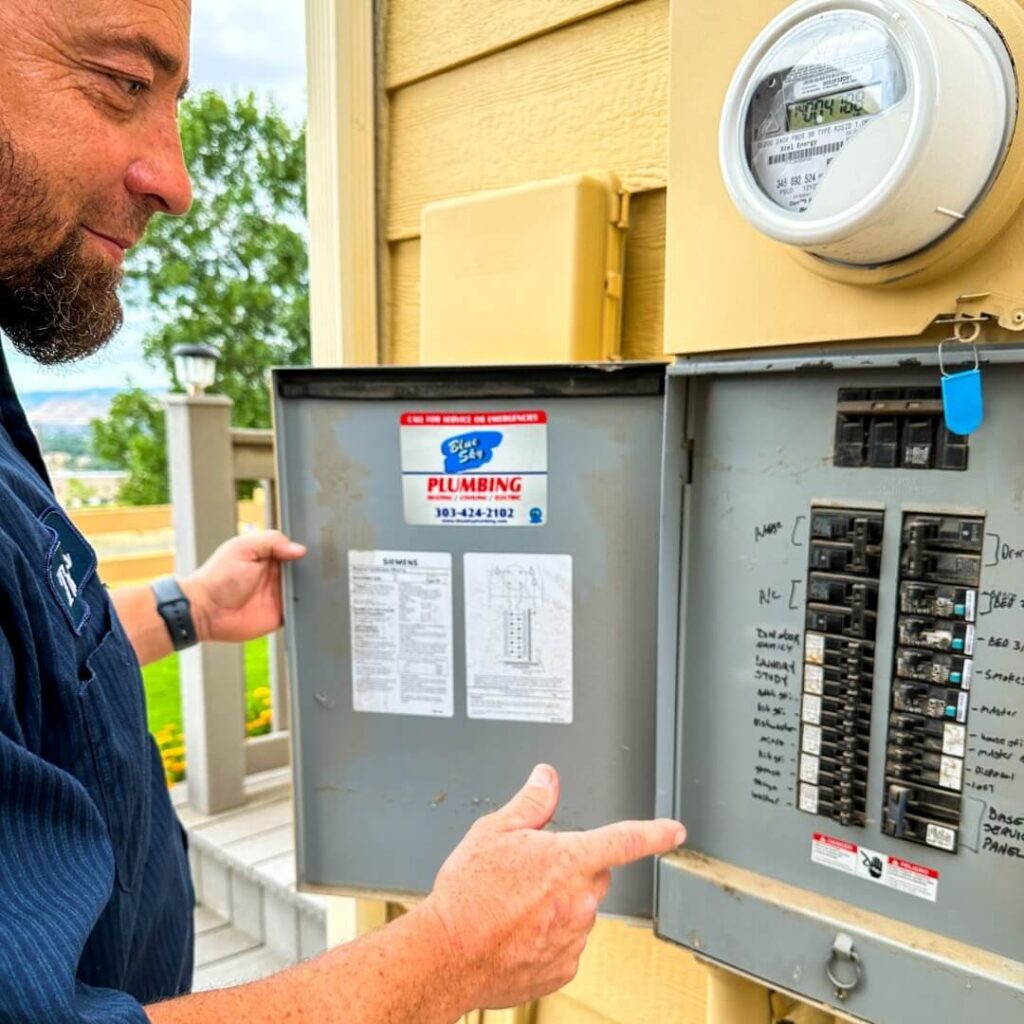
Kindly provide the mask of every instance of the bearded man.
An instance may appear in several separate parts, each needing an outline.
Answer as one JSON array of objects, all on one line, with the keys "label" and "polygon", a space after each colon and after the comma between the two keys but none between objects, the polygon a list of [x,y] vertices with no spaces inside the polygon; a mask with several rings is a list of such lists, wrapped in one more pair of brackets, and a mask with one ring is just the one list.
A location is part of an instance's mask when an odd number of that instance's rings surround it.
[{"label": "bearded man", "polygon": [[[230,541],[188,579],[108,594],[97,575],[95,554],[55,501],[40,454],[12,386],[0,348],[0,862],[0,1020],[12,1024],[277,1022],[443,1024],[474,1008],[511,1005],[545,994],[571,978],[609,881],[609,868],[669,849],[685,837],[676,822],[619,823],[593,832],[561,835],[543,831],[558,804],[558,775],[543,764],[508,806],[477,822],[440,872],[433,893],[410,913],[377,933],[252,985],[190,997],[193,899],[183,835],[168,798],[157,748],[148,734],[139,666],[195,641],[240,641],[267,633],[281,624],[280,565],[303,556],[306,549],[275,531]],[[124,258],[154,215],[183,215],[190,207],[190,188],[178,137],[177,108],[186,87],[190,0],[1,0],[0,5],[0,328],[10,343],[42,364],[70,363],[99,349],[122,324],[118,291]]]}]

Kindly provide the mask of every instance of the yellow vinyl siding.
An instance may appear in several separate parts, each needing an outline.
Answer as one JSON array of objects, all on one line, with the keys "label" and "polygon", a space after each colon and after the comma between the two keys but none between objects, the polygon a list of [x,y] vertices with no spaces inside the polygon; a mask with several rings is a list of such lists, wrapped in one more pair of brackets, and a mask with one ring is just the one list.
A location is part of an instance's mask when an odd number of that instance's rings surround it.
[{"label": "yellow vinyl siding", "polygon": [[[439,200],[587,171],[613,171],[631,194],[623,299],[623,356],[629,359],[660,358],[663,350],[664,269],[668,114],[669,0],[433,0],[389,0],[381,29],[385,94],[378,120],[380,208],[385,244],[381,255],[382,363],[417,363],[420,349],[420,219],[424,205]],[[575,982],[522,1016],[486,1013],[469,1018],[487,1024],[696,1024],[705,1018],[705,972],[686,951],[655,939],[650,928],[608,921],[598,923]]]},{"label": "yellow vinyl siding", "polygon": [[550,32],[599,12],[623,5],[629,0],[493,0],[486,2],[475,0],[391,0],[386,15],[386,86],[392,89]]}]

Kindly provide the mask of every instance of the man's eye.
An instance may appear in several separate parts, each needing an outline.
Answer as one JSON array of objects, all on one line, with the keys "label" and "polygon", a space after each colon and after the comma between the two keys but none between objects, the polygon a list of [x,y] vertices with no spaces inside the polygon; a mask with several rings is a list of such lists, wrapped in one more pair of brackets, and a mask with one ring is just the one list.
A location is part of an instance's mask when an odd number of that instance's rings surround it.
[{"label": "man's eye", "polygon": [[122,90],[126,95],[132,98],[136,97],[142,93],[146,88],[146,83],[137,80],[126,78],[120,76],[112,75],[111,78]]}]

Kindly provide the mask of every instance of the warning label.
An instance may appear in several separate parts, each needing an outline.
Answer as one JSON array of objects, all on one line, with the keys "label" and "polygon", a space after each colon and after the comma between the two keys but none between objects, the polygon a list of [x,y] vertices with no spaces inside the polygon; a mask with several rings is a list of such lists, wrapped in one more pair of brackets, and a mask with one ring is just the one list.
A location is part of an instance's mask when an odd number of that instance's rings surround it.
[{"label": "warning label", "polygon": [[408,525],[544,526],[547,519],[547,413],[536,410],[490,412],[407,412],[401,415],[400,428],[404,519]]},{"label": "warning label", "polygon": [[815,832],[812,839],[812,862],[921,899],[936,903],[940,873],[931,868]]}]

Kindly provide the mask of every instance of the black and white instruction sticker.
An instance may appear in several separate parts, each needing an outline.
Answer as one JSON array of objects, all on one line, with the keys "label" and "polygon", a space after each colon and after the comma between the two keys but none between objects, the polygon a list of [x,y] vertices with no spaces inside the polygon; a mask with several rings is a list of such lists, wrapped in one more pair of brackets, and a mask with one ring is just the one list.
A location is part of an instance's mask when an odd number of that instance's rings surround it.
[{"label": "black and white instruction sticker", "polygon": [[471,553],[464,556],[467,683],[467,715],[474,719],[570,724],[573,719],[573,672],[572,557],[559,555]]},{"label": "black and white instruction sticker", "polygon": [[453,714],[452,559],[450,553],[383,551],[349,551],[349,578],[352,654],[353,705],[355,711],[451,718]]}]

